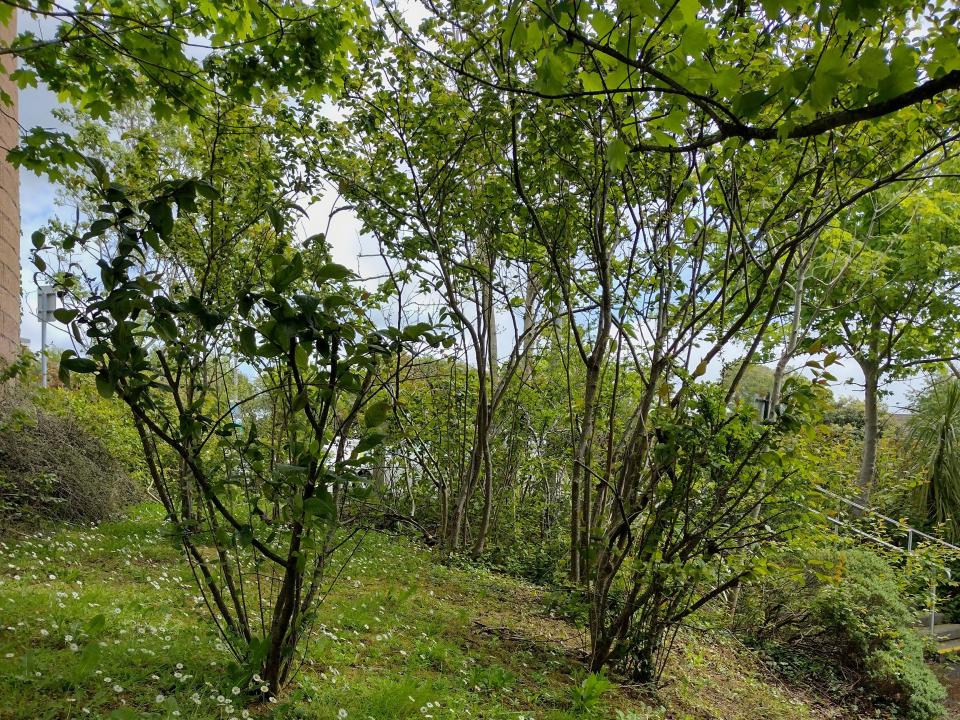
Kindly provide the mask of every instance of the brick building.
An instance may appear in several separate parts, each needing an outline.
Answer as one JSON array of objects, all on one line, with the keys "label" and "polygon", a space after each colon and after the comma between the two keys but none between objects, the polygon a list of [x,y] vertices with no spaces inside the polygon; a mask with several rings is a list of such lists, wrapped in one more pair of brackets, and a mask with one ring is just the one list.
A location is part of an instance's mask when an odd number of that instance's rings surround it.
[{"label": "brick building", "polygon": [[[19,173],[5,159],[5,151],[18,144],[18,91],[5,72],[0,78],[0,86],[13,100],[13,107],[0,107],[0,191],[0,360],[9,361],[19,353],[21,308],[20,289],[20,234]],[[16,11],[7,27],[0,26],[0,45],[9,46],[16,34]],[[7,72],[13,69],[14,59],[8,55],[2,59]]]}]

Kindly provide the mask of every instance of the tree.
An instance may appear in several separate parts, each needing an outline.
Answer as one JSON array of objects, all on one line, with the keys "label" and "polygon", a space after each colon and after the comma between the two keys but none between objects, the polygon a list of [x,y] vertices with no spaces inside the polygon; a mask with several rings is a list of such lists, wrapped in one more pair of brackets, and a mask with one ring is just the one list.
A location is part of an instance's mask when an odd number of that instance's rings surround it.
[{"label": "tree", "polygon": [[822,262],[830,264],[837,255],[854,258],[844,276],[827,288],[831,300],[821,305],[814,322],[826,345],[837,344],[856,362],[864,376],[864,446],[858,481],[861,502],[868,503],[874,479],[879,428],[879,399],[883,380],[908,376],[925,367],[949,361],[957,354],[958,329],[955,310],[960,294],[960,248],[957,244],[957,197],[948,180],[933,179],[924,182],[923,192],[894,191],[864,201],[844,215],[845,232],[836,234],[821,246]]},{"label": "tree", "polygon": [[[731,463],[715,399],[697,380],[724,347],[737,338],[746,345],[745,360],[725,391],[730,399],[781,310],[792,271],[814,239],[845,210],[877,190],[941,160],[956,132],[949,119],[958,76],[948,26],[954,11],[943,11],[926,33],[913,27],[907,8],[811,5],[794,8],[723,6],[703,13],[697,4],[659,8],[519,4],[480,10],[454,2],[429,5],[431,19],[417,35],[396,24],[420,53],[466,78],[504,93],[511,130],[511,176],[531,228],[552,264],[561,307],[577,307],[560,294],[571,284],[590,307],[598,338],[606,340],[603,328],[614,326],[644,386],[624,431],[612,440],[614,462],[582,469],[590,487],[579,496],[604,499],[586,522],[574,513],[572,528],[584,528],[590,562],[585,585],[591,601],[592,662],[596,668],[611,662],[626,664],[642,681],[656,680],[672,626],[751,572],[739,549],[770,538],[763,517],[751,522],[751,509],[790,485],[789,460],[776,446],[804,411],[804,385],[795,383],[776,423],[737,449],[746,464]],[[914,29],[940,50],[919,57],[905,43]],[[677,572],[698,557],[709,557],[713,579]],[[700,497],[714,497],[721,505],[699,515]],[[581,286],[569,260],[591,267]],[[565,183],[580,205],[556,201]],[[677,436],[697,445],[703,454],[678,449]],[[770,456],[784,460],[780,470],[765,465]],[[772,501],[766,520],[785,511]],[[914,105],[936,97],[939,102],[917,111]],[[698,471],[704,466],[723,468],[716,476]],[[606,341],[592,360],[604,364]],[[900,111],[898,122],[883,118]]]},{"label": "tree", "polygon": [[[301,254],[277,252],[244,279],[245,290],[237,295],[184,281],[166,286],[145,261],[153,253],[181,259],[175,229],[198,210],[198,199],[218,203],[220,192],[204,181],[177,180],[163,183],[154,197],[134,204],[95,161],[90,159],[108,215],[94,222],[84,236],[67,239],[81,245],[107,233],[116,235],[115,249],[102,262],[101,284],[78,293],[77,283],[60,277],[60,286],[72,301],[59,315],[84,342],[85,357],[68,350],[61,359],[62,372],[94,373],[99,391],[106,395],[116,393],[131,411],[138,426],[152,479],[224,639],[241,664],[244,684],[258,674],[272,695],[278,692],[295,666],[298,643],[309,632],[314,604],[324,580],[338,518],[335,487],[362,481],[356,472],[363,456],[383,435],[375,431],[389,412],[384,402],[370,403],[378,366],[399,344],[388,334],[377,332],[364,319],[347,269],[332,263],[311,267],[308,280]],[[271,444],[253,421],[248,427],[236,422],[236,410],[268,391],[282,410],[271,419],[284,425]],[[268,386],[245,397],[232,397],[222,369],[230,358],[258,369]],[[169,483],[160,446],[172,451],[186,469],[190,486]],[[362,413],[366,429],[349,458],[343,454],[347,436],[355,431],[353,419]],[[216,547],[216,559],[209,559],[197,545],[198,532]],[[278,582],[261,582],[277,573]]]},{"label": "tree", "polygon": [[409,51],[376,43],[368,52],[367,69],[373,80],[362,92],[350,93],[342,102],[350,116],[331,139],[329,151],[318,159],[363,223],[364,229],[378,239],[384,260],[390,267],[392,291],[401,294],[401,284],[412,284],[407,297],[422,297],[420,318],[408,300],[402,311],[413,323],[427,316],[446,326],[450,339],[458,338],[465,390],[477,396],[468,403],[474,414],[467,461],[455,482],[444,480],[441,487],[455,488],[442,523],[447,549],[458,550],[467,545],[469,507],[476,492],[482,488],[483,507],[470,546],[475,555],[483,552],[490,527],[495,492],[491,448],[500,424],[498,413],[512,379],[521,370],[536,339],[546,326],[540,320],[538,262],[529,249],[515,218],[514,202],[504,178],[496,170],[497,157],[506,141],[506,130],[492,110],[500,99],[488,89],[465,83],[449,86],[442,68],[421,64]]},{"label": "tree", "polygon": [[[352,272],[331,262],[322,238],[307,239],[300,251],[290,246],[295,211],[282,159],[266,138],[230,128],[229,121],[248,110],[218,111],[219,122],[181,128],[135,115],[122,139],[113,142],[98,124],[81,121],[75,147],[100,156],[84,155],[83,170],[64,174],[66,193],[76,203],[78,224],[57,223],[34,235],[34,263],[66,300],[57,318],[68,323],[81,355],[68,350],[61,359],[61,371],[94,374],[99,392],[117,396],[128,406],[137,428],[150,475],[220,633],[240,665],[239,687],[259,676],[270,694],[276,694],[296,667],[299,641],[308,634],[333,550],[349,538],[334,536],[340,525],[339,497],[364,483],[357,470],[380,438],[390,404],[371,399],[381,385],[381,360],[400,350],[401,332],[378,332],[366,318],[364,302],[370,295],[351,286]],[[420,337],[417,330],[401,335],[409,343]],[[254,383],[240,377],[241,368],[254,375]],[[182,178],[195,172],[204,179]]]}]

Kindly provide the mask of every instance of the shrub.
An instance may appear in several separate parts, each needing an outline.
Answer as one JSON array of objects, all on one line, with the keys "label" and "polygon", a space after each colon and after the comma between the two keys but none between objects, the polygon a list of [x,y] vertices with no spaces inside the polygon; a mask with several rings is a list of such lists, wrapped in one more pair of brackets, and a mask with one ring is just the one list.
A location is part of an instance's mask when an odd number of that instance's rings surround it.
[{"label": "shrub", "polygon": [[895,578],[896,570],[876,554],[863,550],[848,550],[830,554],[837,570],[823,586],[814,603],[815,615],[835,638],[841,657],[846,664],[863,672],[869,686],[875,693],[899,706],[906,717],[916,720],[925,720],[942,716],[945,690],[924,662],[922,638],[912,626],[915,619]]},{"label": "shrub", "polygon": [[76,422],[89,431],[103,446],[106,451],[116,460],[139,488],[148,488],[151,482],[146,466],[142,445],[128,408],[117,398],[103,398],[88,378],[79,375],[72,380],[70,388],[63,387],[37,388],[33,396],[34,402],[40,409],[64,419]]},{"label": "shrub", "polygon": [[[823,549],[813,551],[802,558],[790,558],[781,563],[784,572],[772,574],[767,583],[772,585],[754,619],[760,638],[775,641],[778,656],[788,649],[789,663],[813,672],[821,660],[825,671],[837,666],[852,671],[862,678],[862,685],[879,700],[896,706],[903,717],[913,720],[929,720],[943,716],[944,689],[924,661],[924,640],[914,627],[915,616],[901,583],[905,575],[875,553],[862,549]],[[789,568],[799,564],[805,569],[799,574],[791,575]]]},{"label": "shrub", "polygon": [[67,414],[55,414],[39,407],[33,396],[21,385],[0,386],[0,517],[6,523],[13,522],[28,523],[42,518],[75,521],[99,521],[112,516],[141,495],[122,465],[89,429],[91,425]]},{"label": "shrub", "polygon": [[522,539],[511,546],[495,546],[488,551],[482,559],[496,569],[507,574],[539,583],[554,583],[563,581],[565,574],[564,562],[569,543],[568,539],[557,536],[540,540]]}]

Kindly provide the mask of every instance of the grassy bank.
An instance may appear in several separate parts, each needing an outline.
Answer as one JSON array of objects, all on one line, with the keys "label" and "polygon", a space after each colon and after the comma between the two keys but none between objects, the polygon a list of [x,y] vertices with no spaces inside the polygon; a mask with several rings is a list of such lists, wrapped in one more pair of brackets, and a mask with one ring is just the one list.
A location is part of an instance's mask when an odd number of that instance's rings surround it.
[{"label": "grassy bank", "polygon": [[587,679],[582,664],[585,640],[582,630],[550,615],[542,589],[480,569],[451,567],[435,562],[430,553],[406,540],[374,533],[367,534],[319,613],[317,634],[290,692],[273,703],[243,708],[229,678],[230,657],[212,629],[188,568],[163,528],[159,509],[150,505],[136,508],[127,520],[91,528],[60,528],[44,533],[5,536],[0,546],[0,716],[12,720],[55,718],[220,718],[333,719],[474,718],[564,720],[594,716],[606,718],[699,718],[792,720],[848,716],[814,690],[785,686],[749,651],[730,639],[693,631],[684,632],[661,694],[654,699],[629,686],[601,687]]}]

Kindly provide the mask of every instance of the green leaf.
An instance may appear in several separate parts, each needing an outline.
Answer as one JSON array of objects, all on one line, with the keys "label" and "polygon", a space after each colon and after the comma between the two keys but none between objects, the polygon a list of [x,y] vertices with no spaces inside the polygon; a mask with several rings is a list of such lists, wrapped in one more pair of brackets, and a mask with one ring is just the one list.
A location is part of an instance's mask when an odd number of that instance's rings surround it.
[{"label": "green leaf", "polygon": [[613,139],[607,144],[606,151],[607,160],[612,172],[619,173],[626,167],[629,149],[625,142],[618,137]]},{"label": "green leaf", "polygon": [[88,373],[95,372],[98,368],[97,364],[93,359],[74,356],[73,357],[61,358],[60,366],[72,372],[83,373]]},{"label": "green leaf", "polygon": [[95,377],[97,391],[103,398],[108,399],[112,398],[114,394],[114,388],[109,379],[99,374]]},{"label": "green leaf", "polygon": [[364,415],[364,422],[367,428],[377,427],[383,424],[386,420],[390,412],[392,405],[390,401],[386,399],[382,399],[369,404],[366,409]]},{"label": "green leaf", "polygon": [[79,311],[75,309],[62,308],[58,308],[53,311],[54,318],[61,323],[68,324],[78,316]]},{"label": "green leaf", "polygon": [[317,494],[304,500],[303,506],[305,516],[325,521],[332,520],[335,516],[335,505],[332,495],[323,485],[317,492]]},{"label": "green leaf", "polygon": [[206,199],[212,201],[220,199],[220,193],[212,184],[204,180],[196,180],[196,190],[197,194]]},{"label": "green leaf", "polygon": [[276,474],[282,477],[294,477],[303,475],[307,472],[308,468],[300,465],[286,464],[279,463],[273,466]]},{"label": "green leaf", "polygon": [[286,289],[302,276],[304,269],[303,259],[300,253],[296,253],[288,260],[283,260],[279,267],[270,280],[270,284],[277,292],[281,292]]},{"label": "green leaf", "polygon": [[541,57],[537,65],[536,72],[537,76],[536,87],[538,91],[547,95],[557,95],[563,90],[567,69],[565,64],[557,53],[551,52],[545,52]]},{"label": "green leaf", "polygon": [[106,626],[106,616],[102,613],[95,616],[86,624],[86,633],[93,635],[100,633]]},{"label": "green leaf", "polygon": [[601,92],[605,90],[603,79],[601,75],[595,72],[582,72],[579,76],[583,88],[585,92]]},{"label": "green leaf", "polygon": [[160,201],[153,201],[148,203],[145,209],[148,215],[151,226],[161,238],[168,238],[172,232],[174,224],[173,212],[169,203]]},{"label": "green leaf", "polygon": [[248,547],[252,545],[254,536],[253,526],[247,524],[242,526],[235,531],[235,536],[238,546],[243,547]]},{"label": "green leaf", "polygon": [[153,323],[153,327],[157,334],[163,339],[168,342],[173,342],[177,336],[177,327],[172,315],[166,313],[155,316]]},{"label": "green leaf", "polygon": [[256,339],[256,333],[253,327],[248,326],[241,329],[239,336],[239,344],[241,352],[248,357],[255,357],[258,353],[258,347]]},{"label": "green leaf", "polygon": [[428,322],[421,322],[405,326],[401,334],[401,338],[406,341],[414,341],[419,339],[434,328],[433,324]]},{"label": "green leaf", "polygon": [[763,106],[769,97],[762,89],[739,94],[734,100],[733,105],[733,111],[739,116],[743,118],[749,118],[756,114]]},{"label": "green leaf", "polygon": [[269,206],[267,209],[267,214],[273,228],[278,235],[283,232],[285,224],[285,220],[281,212],[274,206]]},{"label": "green leaf", "polygon": [[363,453],[376,447],[383,442],[386,437],[385,434],[375,432],[371,432],[362,438],[358,443],[351,454],[351,458],[356,458]]},{"label": "green leaf", "polygon": [[335,263],[328,263],[315,270],[313,274],[314,279],[318,281],[329,280],[341,280],[353,277],[354,272],[342,265]]},{"label": "green leaf", "polygon": [[306,348],[303,344],[297,344],[294,351],[295,361],[298,368],[302,371],[308,370],[309,366],[309,355]]},{"label": "green leaf", "polygon": [[294,413],[304,409],[307,405],[309,401],[309,394],[306,388],[298,392],[294,398],[293,402],[291,404],[291,409]]},{"label": "green leaf", "polygon": [[917,70],[918,54],[912,48],[901,45],[895,48],[891,55],[891,61],[888,67],[888,75],[879,83],[878,99],[882,101],[904,93],[912,89],[915,85],[917,77]]},{"label": "green leaf", "polygon": [[678,0],[676,7],[682,19],[688,23],[690,23],[694,21],[700,9],[700,3],[696,0]]}]

